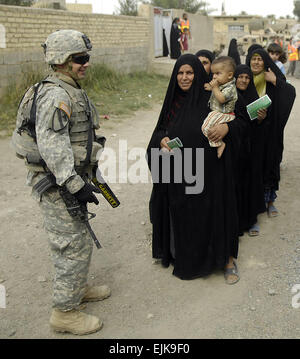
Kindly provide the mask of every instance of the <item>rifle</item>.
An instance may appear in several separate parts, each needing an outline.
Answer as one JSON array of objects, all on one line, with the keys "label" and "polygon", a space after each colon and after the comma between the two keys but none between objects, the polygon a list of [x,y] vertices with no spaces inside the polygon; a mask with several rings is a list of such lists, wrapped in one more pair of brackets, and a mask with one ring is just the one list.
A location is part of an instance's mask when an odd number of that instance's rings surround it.
[{"label": "rifle", "polygon": [[[52,173],[48,173],[45,177],[34,186],[34,190],[35,190],[41,195],[47,190],[52,187],[58,188],[60,194],[66,206],[67,210],[71,217],[83,223],[84,223],[90,234],[95,244],[98,249],[102,248],[102,247],[91,227],[89,223],[89,220],[97,216],[96,215],[87,211],[87,205],[79,202],[75,195],[71,194],[67,189],[65,185],[63,186],[57,186],[55,178]],[[89,214],[91,216],[89,219]]]},{"label": "rifle", "polygon": [[[66,205],[67,210],[72,218],[81,222],[84,223],[90,234],[95,244],[98,249],[102,248],[102,247],[91,227],[89,221],[91,219],[95,217],[96,217],[96,215],[87,211],[87,205],[79,202],[77,198],[67,190],[66,186],[61,186],[63,187],[59,187],[59,192],[62,198]],[[90,213],[91,217],[89,219],[89,215]]]}]

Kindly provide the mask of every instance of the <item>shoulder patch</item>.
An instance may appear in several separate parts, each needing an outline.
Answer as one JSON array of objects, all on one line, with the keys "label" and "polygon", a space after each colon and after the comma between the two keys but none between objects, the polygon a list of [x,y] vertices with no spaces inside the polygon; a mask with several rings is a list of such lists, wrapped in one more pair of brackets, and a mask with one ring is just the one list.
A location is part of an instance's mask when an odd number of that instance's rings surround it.
[{"label": "shoulder patch", "polygon": [[64,102],[60,102],[58,108],[64,112],[70,120],[71,114],[71,110],[68,105]]}]

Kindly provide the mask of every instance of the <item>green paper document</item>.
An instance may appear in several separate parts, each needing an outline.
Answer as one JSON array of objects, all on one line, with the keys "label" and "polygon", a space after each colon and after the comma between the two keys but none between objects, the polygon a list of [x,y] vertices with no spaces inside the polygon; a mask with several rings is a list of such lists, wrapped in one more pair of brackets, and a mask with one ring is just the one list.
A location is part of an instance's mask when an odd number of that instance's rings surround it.
[{"label": "green paper document", "polygon": [[181,141],[178,137],[175,138],[167,142],[168,146],[172,149],[174,148],[183,147],[183,145]]},{"label": "green paper document", "polygon": [[264,95],[264,96],[246,106],[248,114],[251,120],[253,120],[257,118],[258,116],[258,112],[259,110],[268,108],[271,104],[272,102],[268,95]]}]

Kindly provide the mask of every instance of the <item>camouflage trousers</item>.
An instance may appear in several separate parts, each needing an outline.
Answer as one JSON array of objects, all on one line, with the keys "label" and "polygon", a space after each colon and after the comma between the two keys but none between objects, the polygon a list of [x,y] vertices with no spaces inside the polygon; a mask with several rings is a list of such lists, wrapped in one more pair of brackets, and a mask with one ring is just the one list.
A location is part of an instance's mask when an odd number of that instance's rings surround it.
[{"label": "camouflage trousers", "polygon": [[90,264],[93,247],[93,243],[89,234],[84,224],[73,219],[69,214],[64,203],[56,189],[51,189],[42,195],[40,204],[44,217],[44,226],[49,238],[50,247],[55,270],[53,301],[53,307],[63,311],[71,310],[79,306],[86,290],[88,273]]}]

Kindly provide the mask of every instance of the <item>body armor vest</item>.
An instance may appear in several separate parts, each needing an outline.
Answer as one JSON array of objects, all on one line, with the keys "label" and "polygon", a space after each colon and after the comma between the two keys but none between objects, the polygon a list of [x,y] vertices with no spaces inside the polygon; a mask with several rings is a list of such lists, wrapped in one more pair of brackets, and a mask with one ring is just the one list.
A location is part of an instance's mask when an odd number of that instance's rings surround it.
[{"label": "body armor vest", "polygon": [[[69,135],[74,157],[75,167],[80,173],[80,168],[85,165],[89,133],[91,131],[92,148],[89,163],[94,166],[97,162],[97,152],[103,147],[98,143],[93,141],[94,129],[99,127],[98,123],[99,119],[96,109],[90,102],[84,90],[75,87],[65,82],[54,76],[48,76],[43,82],[43,86],[51,86],[56,85],[62,87],[67,93],[71,101],[71,112],[69,128]],[[25,162],[28,168],[33,171],[40,172],[44,171],[42,166],[35,163],[30,163],[29,158],[41,159],[35,140],[26,129],[26,122],[29,118],[31,108],[33,104],[33,95],[31,87],[24,96],[19,107],[16,130],[13,132],[12,143],[16,151],[17,157],[25,158]]]}]

